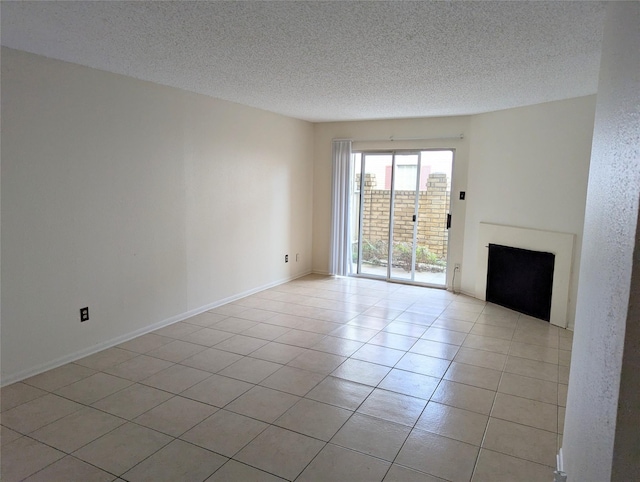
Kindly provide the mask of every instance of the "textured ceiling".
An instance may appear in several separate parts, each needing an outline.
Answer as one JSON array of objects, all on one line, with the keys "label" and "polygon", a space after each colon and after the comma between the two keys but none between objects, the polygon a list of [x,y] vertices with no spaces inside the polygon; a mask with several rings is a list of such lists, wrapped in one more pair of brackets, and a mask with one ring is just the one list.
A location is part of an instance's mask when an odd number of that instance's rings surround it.
[{"label": "textured ceiling", "polygon": [[604,5],[600,2],[404,2],[151,2],[141,1],[17,2],[1,1],[1,40],[5,46],[175,87],[311,121],[399,118],[472,114],[592,94],[597,90]]}]

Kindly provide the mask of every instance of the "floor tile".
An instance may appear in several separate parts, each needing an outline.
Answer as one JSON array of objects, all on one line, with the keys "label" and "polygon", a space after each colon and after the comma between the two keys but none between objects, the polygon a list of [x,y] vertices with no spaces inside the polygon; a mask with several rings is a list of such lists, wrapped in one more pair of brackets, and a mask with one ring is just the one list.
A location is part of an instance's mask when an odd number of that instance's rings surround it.
[{"label": "floor tile", "polygon": [[493,404],[496,393],[493,391],[446,380],[442,381],[431,398],[433,401],[451,406],[484,414],[489,415]]},{"label": "floor tile", "polygon": [[119,391],[133,384],[134,382],[100,372],[56,390],[56,394],[83,404],[89,405],[103,398]]},{"label": "floor tile", "polygon": [[399,350],[409,350],[417,342],[418,338],[386,332],[382,331],[369,340],[369,343]]},{"label": "floor tile", "polygon": [[2,447],[2,464],[0,468],[0,479],[5,482],[14,482],[21,481],[56,461],[64,457],[64,453],[39,442],[28,437],[23,437]]},{"label": "floor tile", "polygon": [[216,407],[179,396],[175,396],[170,399],[132,420],[138,424],[175,437],[179,436],[199,423],[217,411]]},{"label": "floor tile", "polygon": [[571,351],[561,350],[559,350],[558,353],[559,365],[568,367],[570,366],[571,358]]},{"label": "floor tile", "polygon": [[341,378],[367,385],[376,386],[387,375],[391,368],[385,366],[358,360],[352,359],[348,359],[332,373],[332,376]]},{"label": "floor tile", "polygon": [[342,379],[333,377],[327,377],[313,389],[304,397],[351,410],[356,410],[369,395],[373,391],[373,387]]},{"label": "floor tile", "polygon": [[312,372],[289,366],[285,366],[260,382],[262,386],[275,389],[295,395],[302,396],[306,394],[325,378],[324,374]]},{"label": "floor tile", "polygon": [[246,330],[242,333],[243,335],[271,341],[289,332],[291,330],[288,328],[275,325],[271,325],[264,323],[260,323],[253,327]]},{"label": "floor tile", "polygon": [[330,482],[339,481],[362,482],[371,482],[382,481],[391,463],[373,457],[328,443],[296,480],[300,482],[318,482],[323,481]]},{"label": "floor tile", "polygon": [[295,479],[324,446],[324,442],[274,426],[270,426],[234,457],[239,461],[289,480]]},{"label": "floor tile", "polygon": [[416,424],[416,428],[434,433],[456,440],[479,446],[483,439],[489,416],[433,402],[429,402]]},{"label": "floor tile", "polygon": [[252,308],[241,312],[238,317],[249,320],[259,322],[263,322],[268,320],[274,317],[276,313],[270,311]]},{"label": "floor tile", "polygon": [[497,393],[491,416],[497,418],[553,432],[557,432],[557,406],[533,400],[500,393]]},{"label": "floor tile", "polygon": [[174,341],[145,353],[149,356],[176,363],[178,363],[206,349],[205,346],[180,340],[172,340]]},{"label": "floor tile", "polygon": [[66,456],[26,479],[25,482],[67,482],[71,481],[94,482],[110,482],[114,480],[115,476],[90,465],[72,456]]},{"label": "floor tile", "polygon": [[393,461],[411,431],[410,427],[385,420],[356,413],[347,421],[331,440],[331,443],[389,461]]},{"label": "floor tile", "polygon": [[396,369],[392,369],[382,381],[378,385],[379,388],[427,400],[431,397],[441,379],[412,372]]},{"label": "floor tile", "polygon": [[458,346],[429,340],[419,339],[410,350],[411,352],[448,360],[453,360],[460,347]]},{"label": "floor tile", "polygon": [[266,423],[238,414],[225,410],[220,410],[182,435],[182,439],[228,457],[232,457],[269,426]]},{"label": "floor tile", "polygon": [[558,365],[530,359],[517,357],[509,355],[505,366],[504,371],[510,373],[554,382],[558,382]]},{"label": "floor tile", "polygon": [[234,334],[224,331],[211,328],[202,328],[197,331],[180,336],[180,340],[199,345],[210,347],[234,336]]},{"label": "floor tile", "polygon": [[441,378],[447,370],[451,362],[445,359],[427,356],[409,352],[405,354],[399,362],[395,366],[395,368],[430,376]]},{"label": "floor tile", "polygon": [[387,366],[392,367],[404,356],[406,352],[402,350],[398,350],[376,345],[366,344],[362,347],[351,356],[352,359],[356,359]]},{"label": "floor tile", "polygon": [[559,384],[557,385],[558,391],[558,396],[557,403],[559,406],[566,407],[567,401],[568,385],[563,384]]},{"label": "floor tile", "polygon": [[509,354],[517,357],[546,362],[546,363],[557,364],[559,355],[557,348],[549,348],[528,344],[516,342],[512,342],[510,347]]},{"label": "floor tile", "polygon": [[310,348],[324,339],[325,335],[322,334],[309,332],[295,329],[292,330],[279,337],[275,340],[276,342],[306,348]]},{"label": "floor tile", "polygon": [[192,324],[205,327],[209,327],[222,321],[228,318],[226,315],[224,315],[208,312],[203,312],[203,313],[196,315],[183,321],[186,323]]},{"label": "floor tile", "polygon": [[85,407],[37,430],[30,435],[37,440],[57,449],[67,453],[71,453],[98,438],[113,430],[126,422],[125,420],[89,407]]},{"label": "floor tile", "polygon": [[178,339],[190,333],[192,333],[201,329],[201,327],[196,325],[182,322],[178,322],[166,326],[155,331],[154,333],[159,335],[173,338]]},{"label": "floor tile", "polygon": [[443,480],[424,473],[395,464],[393,464],[382,482],[446,482]]},{"label": "floor tile", "polygon": [[[420,313],[412,312],[407,310],[397,317],[395,318],[393,322],[400,322],[421,325],[424,327],[423,332],[429,326],[433,323],[437,316],[437,314],[432,314]],[[417,336],[416,334],[411,336]]]},{"label": "floor tile", "polygon": [[360,342],[366,343],[380,331],[376,329],[370,329],[359,326],[351,325],[347,324],[339,327],[330,333],[331,336],[348,339]]},{"label": "floor tile", "polygon": [[117,346],[119,348],[141,354],[143,354],[160,347],[173,341],[173,338],[160,336],[154,333],[148,333],[135,338],[134,338]]},{"label": "floor tile", "polygon": [[91,464],[116,475],[122,474],[170,442],[171,437],[132,423],[127,423],[76,451],[73,455]]},{"label": "floor tile", "polygon": [[215,349],[216,348],[208,348],[180,362],[183,365],[213,373],[217,373],[232,364],[242,359],[242,355],[237,354]]},{"label": "floor tile", "polygon": [[498,370],[502,371],[507,357],[503,354],[492,352],[463,347],[461,347],[457,353],[453,361],[490,369]]},{"label": "floor tile", "polygon": [[485,439],[483,443],[483,447],[491,450],[553,467],[556,465],[556,433],[538,429],[499,419],[491,418],[489,422]]},{"label": "floor tile", "polygon": [[351,355],[364,345],[363,343],[335,337],[327,336],[311,347],[315,350],[347,357]]},{"label": "floor tile", "polygon": [[112,347],[83,358],[74,362],[79,365],[96,370],[100,371],[123,362],[131,358],[138,356],[136,353],[116,347]]},{"label": "floor tile", "polygon": [[12,430],[7,427],[0,425],[0,446],[3,446],[16,440],[22,436],[22,434]]},{"label": "floor tile", "polygon": [[212,373],[181,365],[174,365],[142,381],[143,384],[173,393],[177,394],[187,389],[205,379],[210,377]]},{"label": "floor tile", "polygon": [[[73,363],[69,363],[59,367],[29,378],[24,381],[24,383],[43,390],[50,391],[54,391],[65,386],[95,374],[95,370]],[[8,402],[9,394],[5,392],[8,388],[21,384],[15,384],[2,389],[2,405],[4,411],[4,405]]]},{"label": "floor tile", "polygon": [[504,354],[508,354],[511,344],[510,340],[489,337],[487,336],[481,336],[473,334],[468,334],[463,344],[464,347]]},{"label": "floor tile", "polygon": [[81,409],[82,405],[53,394],[48,394],[25,403],[2,413],[2,424],[11,429],[23,434],[28,434],[44,426]]},{"label": "floor tile", "polygon": [[133,381],[139,381],[152,375],[173,365],[172,362],[155,358],[150,356],[140,355],[140,356],[133,358],[122,363],[111,367],[105,370],[104,373],[127,379]]},{"label": "floor tile", "polygon": [[256,322],[245,319],[243,319],[236,317],[227,317],[222,320],[210,326],[215,329],[233,333],[239,334],[248,329],[259,324]]},{"label": "floor tile", "polygon": [[170,393],[151,387],[139,384],[134,384],[114,394],[104,398],[93,404],[94,407],[122,418],[130,420],[162,403],[172,397]]},{"label": "floor tile", "polygon": [[396,463],[439,477],[452,482],[468,482],[471,478],[479,447],[414,428],[396,459]]},{"label": "floor tile", "polygon": [[504,373],[502,377],[498,391],[504,393],[521,397],[536,400],[547,403],[558,403],[558,384],[556,383],[509,373]]},{"label": "floor tile", "polygon": [[399,319],[398,317],[396,320],[388,324],[382,331],[416,338],[422,336],[426,330],[428,326],[408,322],[398,321]]},{"label": "floor tile", "polygon": [[255,358],[245,357],[242,359],[237,361],[220,371],[218,374],[255,384],[260,382],[284,366],[283,365]]},{"label": "floor tile", "polygon": [[200,382],[181,393],[181,396],[187,398],[218,407],[223,407],[251,389],[254,385],[246,382],[215,374],[210,377]]},{"label": "floor tile", "polygon": [[284,364],[290,363],[294,359],[307,351],[307,349],[290,345],[287,345],[275,342],[270,342],[255,351],[251,353],[251,357],[265,360],[277,363]]},{"label": "floor tile", "polygon": [[46,395],[46,391],[32,386],[25,383],[18,382],[1,388],[0,391],[0,403],[2,411],[9,410],[19,405]]},{"label": "floor tile", "polygon": [[387,320],[380,318],[361,315],[357,316],[348,322],[348,325],[352,325],[370,329],[377,332],[384,329],[390,322]]},{"label": "floor tile", "polygon": [[237,482],[241,481],[262,482],[283,482],[285,479],[280,478],[266,472],[262,471],[241,463],[234,460],[229,460],[226,464],[205,481],[208,482]]},{"label": "floor tile", "polygon": [[567,384],[568,386],[569,381],[569,377],[570,371],[569,367],[560,365],[558,367],[558,382],[562,384]]},{"label": "floor tile", "polygon": [[217,349],[226,351],[242,355],[247,355],[268,343],[268,341],[241,335],[233,335],[233,336],[215,345]]},{"label": "floor tile", "polygon": [[345,361],[347,357],[342,357],[340,356],[313,350],[307,350],[288,363],[289,366],[327,375],[333,371]]},{"label": "floor tile", "polygon": [[212,474],[227,461],[225,457],[180,440],[175,440],[164,447],[124,474],[123,477],[130,482],[138,482],[151,481],[182,482],[202,481]]},{"label": "floor tile", "polygon": [[248,310],[249,308],[235,304],[230,304],[232,303],[217,307],[208,311],[208,312],[221,314],[229,316],[235,316],[243,312]]},{"label": "floor tile", "polygon": [[325,441],[329,441],[349,418],[353,412],[331,405],[307,399],[303,399],[298,402],[274,422],[275,425]]},{"label": "floor tile", "polygon": [[461,332],[431,326],[421,337],[423,339],[445,343],[456,345],[461,345],[464,341],[468,334]]},{"label": "floor tile", "polygon": [[225,407],[228,410],[269,423],[273,423],[279,417],[298,401],[301,398],[290,394],[260,386],[256,386],[241,396]]},{"label": "floor tile", "polygon": [[425,407],[427,402],[425,400],[412,397],[401,394],[379,389],[375,389],[356,411],[360,413],[409,426],[413,426]]},{"label": "floor tile", "polygon": [[549,482],[553,476],[549,467],[499,453],[484,449],[482,449],[478,458],[477,467],[471,482]]},{"label": "floor tile", "polygon": [[502,373],[499,371],[456,362],[453,361],[443,378],[447,380],[486,389],[496,391],[500,381]]},{"label": "floor tile", "polygon": [[458,320],[443,318],[439,318],[430,326],[438,328],[443,328],[449,330],[465,333],[469,333],[474,326],[475,323]]}]

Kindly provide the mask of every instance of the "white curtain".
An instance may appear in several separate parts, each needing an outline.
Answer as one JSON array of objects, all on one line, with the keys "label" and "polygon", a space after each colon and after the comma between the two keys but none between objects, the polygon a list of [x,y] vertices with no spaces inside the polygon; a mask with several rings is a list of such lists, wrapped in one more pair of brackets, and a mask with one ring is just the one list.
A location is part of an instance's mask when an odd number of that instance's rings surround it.
[{"label": "white curtain", "polygon": [[351,182],[350,176],[351,154],[351,140],[338,140],[333,142],[332,150],[333,154],[332,204],[332,221],[330,255],[330,274],[334,275],[345,276],[349,274],[351,266],[351,241],[349,207]]}]

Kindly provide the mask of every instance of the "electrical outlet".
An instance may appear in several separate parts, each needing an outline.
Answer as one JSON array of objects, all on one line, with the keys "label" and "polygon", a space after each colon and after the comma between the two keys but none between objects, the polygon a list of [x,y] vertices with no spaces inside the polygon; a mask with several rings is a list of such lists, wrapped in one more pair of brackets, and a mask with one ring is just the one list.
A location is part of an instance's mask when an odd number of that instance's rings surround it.
[{"label": "electrical outlet", "polygon": [[460,271],[461,267],[460,263],[455,263],[454,266],[454,270]]},{"label": "electrical outlet", "polygon": [[85,307],[80,309],[80,321],[83,322],[88,321],[89,319],[89,308],[87,307]]},{"label": "electrical outlet", "polygon": [[285,263],[288,263],[288,255],[289,254],[285,255]]}]

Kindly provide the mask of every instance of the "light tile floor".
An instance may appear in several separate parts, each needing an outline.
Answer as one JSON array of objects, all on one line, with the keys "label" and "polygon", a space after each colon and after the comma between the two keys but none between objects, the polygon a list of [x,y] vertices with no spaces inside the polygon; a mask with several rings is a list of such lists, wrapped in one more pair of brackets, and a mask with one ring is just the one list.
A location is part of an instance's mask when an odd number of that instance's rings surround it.
[{"label": "light tile floor", "polygon": [[450,292],[363,279],[308,276],[204,313],[2,389],[1,404],[2,481],[58,481],[294,481],[401,481],[546,482],[551,481],[556,452],[561,443],[572,333],[503,308]]}]

